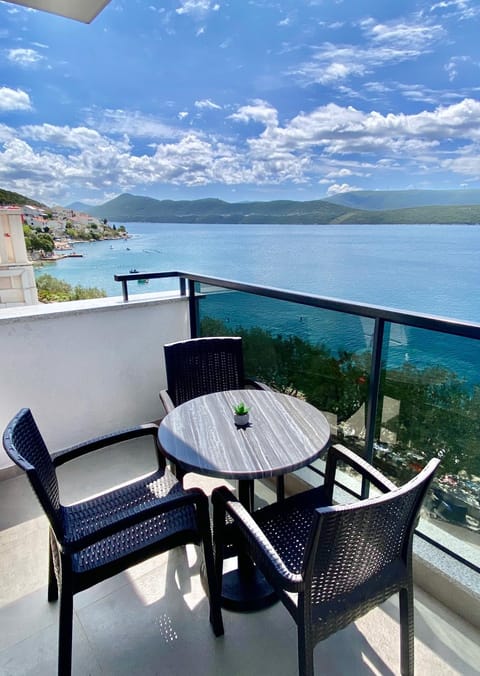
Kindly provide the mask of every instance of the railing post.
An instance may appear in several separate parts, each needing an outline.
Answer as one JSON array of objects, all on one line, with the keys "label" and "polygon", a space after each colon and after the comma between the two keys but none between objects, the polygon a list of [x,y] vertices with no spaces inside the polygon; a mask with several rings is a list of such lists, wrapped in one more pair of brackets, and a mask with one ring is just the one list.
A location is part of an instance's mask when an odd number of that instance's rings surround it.
[{"label": "railing post", "polygon": [[189,296],[189,310],[190,326],[191,338],[196,338],[199,336],[198,313],[198,301],[196,297],[195,290],[195,281],[191,279],[188,280]]},{"label": "railing post", "polygon": [[127,280],[122,280],[122,288],[123,298],[124,302],[128,302],[128,291]]},{"label": "railing post", "polygon": [[185,296],[186,294],[186,280],[184,277],[180,277],[179,279],[180,285],[180,294],[181,296]]},{"label": "railing post", "polygon": [[[380,318],[376,318],[372,343],[372,358],[370,374],[367,408],[365,440],[365,459],[371,464],[373,460],[373,445],[375,437],[376,423],[378,409],[380,390],[380,385],[382,366],[382,353],[385,328],[385,321]],[[369,484],[363,479],[361,493],[362,498],[367,498],[369,493]]]}]

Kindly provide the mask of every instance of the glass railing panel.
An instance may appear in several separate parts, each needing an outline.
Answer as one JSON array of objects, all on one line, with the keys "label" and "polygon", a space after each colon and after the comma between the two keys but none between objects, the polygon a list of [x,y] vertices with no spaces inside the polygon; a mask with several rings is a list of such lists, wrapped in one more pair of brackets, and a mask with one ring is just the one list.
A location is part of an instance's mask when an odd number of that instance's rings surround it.
[{"label": "glass railing panel", "polygon": [[[432,540],[470,562],[479,561],[480,503],[480,457],[478,445],[480,434],[480,341],[386,322],[382,353],[381,383],[372,456],[365,444],[367,403],[372,359],[371,351],[374,321],[367,318],[255,294],[202,285],[198,302],[200,335],[239,335],[243,336],[246,373],[284,392],[302,397],[325,412],[331,425],[332,437],[368,459],[397,484],[404,483],[423,467],[431,456],[442,456],[442,464],[425,504],[419,530]],[[308,468],[299,472],[309,484],[321,483],[322,479]],[[359,492],[359,485],[347,468],[345,472],[345,486]],[[319,459],[314,468],[322,469],[323,461]]]},{"label": "glass railing panel", "polygon": [[425,502],[419,530],[471,561],[480,561],[480,341],[457,336],[396,325],[392,325],[386,332],[384,351],[384,370],[377,419],[377,437],[373,449],[373,463],[397,484],[402,484],[413,476],[433,457],[441,457],[441,463],[430,492]]},{"label": "glass railing panel", "polygon": [[365,403],[367,398],[371,356],[370,349],[373,321],[349,315],[267,297],[202,285],[199,305],[200,335],[239,335],[243,337],[246,374],[281,391],[302,397],[327,414],[334,435],[343,440],[351,447],[362,452],[365,435]]}]

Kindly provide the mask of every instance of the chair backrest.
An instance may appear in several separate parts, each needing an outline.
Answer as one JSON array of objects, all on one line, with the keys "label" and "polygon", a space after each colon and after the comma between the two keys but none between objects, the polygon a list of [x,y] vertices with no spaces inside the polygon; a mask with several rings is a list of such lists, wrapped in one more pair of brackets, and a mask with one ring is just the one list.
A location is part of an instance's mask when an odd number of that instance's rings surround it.
[{"label": "chair backrest", "polygon": [[242,343],[241,337],[208,337],[188,340],[164,345],[168,392],[175,406],[196,397],[216,392],[234,389],[242,389],[244,385],[244,373]]},{"label": "chair backrest", "polygon": [[432,459],[420,473],[405,485],[383,495],[350,504],[319,508],[316,512],[312,533],[304,562],[304,575],[310,580],[312,587],[311,604],[342,605],[351,603],[352,607],[366,599],[376,595],[380,597],[385,589],[404,583],[410,571],[412,540],[422,502],[440,460]]},{"label": "chair backrest", "polygon": [[7,426],[3,435],[3,445],[7,454],[15,464],[25,471],[36,495],[48,518],[57,538],[61,539],[63,532],[58,483],[54,465],[45,443],[36,424],[30,409],[25,408],[20,410]]}]

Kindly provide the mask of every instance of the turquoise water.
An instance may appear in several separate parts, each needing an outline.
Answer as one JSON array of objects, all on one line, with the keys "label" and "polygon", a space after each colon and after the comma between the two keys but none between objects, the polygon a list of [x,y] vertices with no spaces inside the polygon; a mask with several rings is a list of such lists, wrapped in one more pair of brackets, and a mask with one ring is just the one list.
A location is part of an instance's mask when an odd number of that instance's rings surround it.
[{"label": "turquoise water", "polygon": [[[48,272],[71,283],[103,288],[109,296],[121,295],[121,285],[113,280],[114,273],[127,273],[134,268],[140,272],[179,270],[201,273],[230,279],[436,315],[480,322],[480,295],[477,290],[480,274],[480,226],[360,226],[182,225],[136,223],[127,225],[131,238],[126,241],[107,241],[75,245],[75,250],[85,256],[45,265],[35,273]],[[231,326],[260,326],[275,334],[293,334],[316,343],[324,343],[333,350],[364,351],[369,349],[373,326],[369,320],[243,294],[219,294],[202,301],[201,312],[224,319]],[[387,359],[390,367],[397,367],[407,362],[420,368],[438,365],[453,371],[471,385],[480,383],[480,341],[393,326]],[[149,286],[129,283],[129,294],[178,287],[178,279],[150,281]]]},{"label": "turquoise water", "polygon": [[[36,273],[48,272],[71,283],[103,288],[110,295],[121,295],[121,285],[113,280],[114,273],[127,273],[133,268],[142,271],[182,270],[214,275],[251,283],[285,288],[333,297],[480,322],[480,296],[477,292],[480,275],[480,226],[355,226],[199,225],[138,223],[126,225],[132,236],[127,242],[109,241],[75,245],[75,251],[85,254],[83,258],[67,259],[41,267]],[[176,287],[177,281],[151,281],[148,287],[130,283],[131,293]]]}]

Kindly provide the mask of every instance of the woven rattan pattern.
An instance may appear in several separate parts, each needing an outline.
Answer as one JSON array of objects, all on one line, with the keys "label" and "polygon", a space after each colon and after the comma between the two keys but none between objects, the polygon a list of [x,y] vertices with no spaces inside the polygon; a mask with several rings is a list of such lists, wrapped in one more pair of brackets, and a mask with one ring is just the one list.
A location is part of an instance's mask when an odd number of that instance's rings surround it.
[{"label": "woven rattan pattern", "polygon": [[[138,481],[90,500],[67,507],[63,507],[66,527],[65,538],[66,542],[73,542],[77,539],[96,531],[99,527],[114,523],[119,519],[134,514],[146,506],[160,505],[175,496],[187,495],[173,475],[167,469],[163,472],[158,472]],[[190,505],[164,513],[125,529],[88,547],[73,555],[73,567],[76,572],[82,572],[107,563],[147,545],[181,532],[190,531],[190,542],[198,538],[195,509]]]},{"label": "woven rattan pattern", "polygon": [[[30,481],[37,479],[34,488],[38,495],[43,507],[52,518],[58,519],[60,512],[59,489],[55,469],[51,461],[50,455],[42,437],[33,419],[32,413],[28,409],[17,421],[15,426],[6,431],[4,438],[7,452],[13,461],[29,474]],[[29,471],[34,468],[36,470],[34,475]]]},{"label": "woven rattan pattern", "polygon": [[167,372],[168,392],[173,402],[177,406],[193,398],[215,392],[238,389],[244,387],[244,379],[242,341],[240,337],[218,337],[220,338],[196,339],[170,344],[164,346]]}]

